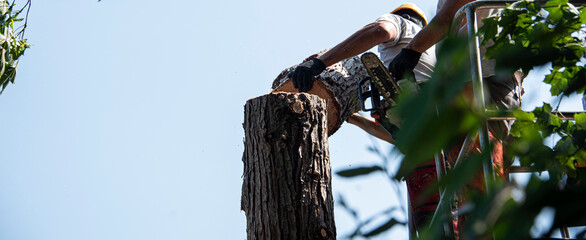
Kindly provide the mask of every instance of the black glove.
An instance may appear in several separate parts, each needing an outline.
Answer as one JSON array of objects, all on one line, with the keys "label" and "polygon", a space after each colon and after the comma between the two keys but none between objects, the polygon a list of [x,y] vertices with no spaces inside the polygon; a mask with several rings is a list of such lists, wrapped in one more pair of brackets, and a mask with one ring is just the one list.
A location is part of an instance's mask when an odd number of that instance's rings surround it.
[{"label": "black glove", "polygon": [[306,92],[311,90],[313,86],[314,78],[326,69],[325,64],[321,60],[317,58],[313,58],[312,60],[304,62],[299,65],[290,73],[288,75],[291,79],[293,83],[295,88],[302,92]]},{"label": "black glove", "polygon": [[418,63],[421,56],[421,53],[415,51],[410,49],[403,48],[400,52],[390,63],[388,67],[389,71],[397,81],[404,79],[409,79],[415,82],[414,74],[413,70]]}]

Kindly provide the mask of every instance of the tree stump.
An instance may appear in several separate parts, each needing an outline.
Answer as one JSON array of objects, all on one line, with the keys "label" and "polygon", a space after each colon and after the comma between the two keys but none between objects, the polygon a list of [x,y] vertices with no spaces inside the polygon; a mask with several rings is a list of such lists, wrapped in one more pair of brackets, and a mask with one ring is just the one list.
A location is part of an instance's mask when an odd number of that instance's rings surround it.
[{"label": "tree stump", "polygon": [[245,134],[245,148],[243,156],[244,167],[241,206],[246,215],[247,223],[247,236],[249,240],[264,239],[336,239],[334,219],[330,164],[327,136],[326,101],[317,96],[303,93],[299,94],[289,93],[274,93],[251,99],[246,103],[244,124]]},{"label": "tree stump", "polygon": [[[317,77],[313,87],[308,93],[317,95],[327,100],[328,132],[328,137],[336,132],[347,118],[360,110],[360,102],[358,96],[358,86],[360,81],[368,75],[358,56],[356,56],[339,62],[329,67]],[[287,74],[293,70],[297,65],[295,65],[282,71],[273,82],[273,92],[290,92],[297,93],[298,91],[294,87]],[[320,55],[325,52],[325,50],[320,53],[309,57],[305,61],[311,60],[313,58]]]}]

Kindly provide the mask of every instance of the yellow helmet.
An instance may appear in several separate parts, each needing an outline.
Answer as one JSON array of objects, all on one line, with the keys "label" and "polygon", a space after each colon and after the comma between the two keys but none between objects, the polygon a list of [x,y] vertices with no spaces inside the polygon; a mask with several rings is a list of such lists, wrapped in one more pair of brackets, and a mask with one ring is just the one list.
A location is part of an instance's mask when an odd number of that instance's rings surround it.
[{"label": "yellow helmet", "polygon": [[391,13],[395,13],[401,10],[410,10],[412,11],[421,17],[422,22],[423,26],[426,26],[428,23],[423,10],[416,5],[412,3],[404,3],[392,11],[391,12]]}]

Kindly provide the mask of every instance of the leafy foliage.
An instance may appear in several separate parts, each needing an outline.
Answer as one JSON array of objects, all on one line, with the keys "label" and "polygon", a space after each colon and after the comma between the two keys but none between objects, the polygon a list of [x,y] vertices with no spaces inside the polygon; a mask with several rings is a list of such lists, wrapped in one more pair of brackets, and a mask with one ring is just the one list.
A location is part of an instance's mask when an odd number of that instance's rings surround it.
[{"label": "leafy foliage", "polygon": [[[18,34],[14,26],[15,23],[23,21],[23,18],[19,18],[19,14],[23,11],[24,7],[16,12],[14,3],[10,4],[7,0],[0,0],[0,80],[0,94],[2,93],[9,83],[14,83],[19,58],[24,54],[25,50],[31,46],[23,37],[26,26],[26,21]],[[25,7],[30,6],[30,1],[28,1]]]},{"label": "leafy foliage", "polygon": [[469,104],[470,100],[467,96],[462,94],[467,83],[469,83],[470,69],[468,62],[469,57],[465,48],[466,40],[459,38],[452,38],[446,40],[438,52],[439,57],[431,80],[423,87],[418,95],[407,98],[400,102],[397,112],[406,118],[405,123],[398,135],[396,145],[405,156],[396,177],[404,178],[418,165],[433,158],[434,154],[457,141],[467,134],[477,130],[482,115],[472,108]]},{"label": "leafy foliage", "polygon": [[[548,237],[555,229],[572,223],[586,215],[586,206],[582,203],[586,196],[586,170],[577,166],[586,163],[586,113],[575,114],[573,121],[563,120],[555,113],[550,105],[545,103],[529,112],[513,110],[516,120],[510,132],[514,139],[506,148],[507,157],[517,157],[522,165],[538,172],[547,171],[548,179],[533,175],[526,186],[520,186],[515,183],[496,180],[489,183],[485,192],[466,191],[466,184],[480,172],[482,160],[488,156],[488,151],[478,154],[471,154],[452,169],[434,188],[442,187],[448,203],[454,201],[453,195],[466,199],[466,206],[457,210],[467,218],[460,234],[465,239],[475,239],[493,236],[497,239],[529,239],[534,220],[545,207],[555,210],[552,227],[538,237]],[[542,80],[550,85],[552,95],[568,95],[586,91],[585,47],[586,9],[574,7],[565,0],[552,0],[547,2],[536,2],[522,1],[510,4],[501,12],[483,20],[484,24],[478,31],[483,44],[491,43],[484,57],[497,59],[496,74],[510,75],[519,68],[526,74],[535,67],[551,63],[551,71]],[[441,149],[447,149],[468,134],[473,136],[489,116],[484,112],[474,109],[465,90],[471,76],[468,53],[465,47],[467,40],[455,37],[446,39],[439,49],[437,63],[432,78],[418,95],[401,99],[395,112],[401,114],[405,123],[396,139],[396,145],[404,156],[398,171],[390,181],[396,181],[409,175],[419,163],[430,160]],[[454,217],[442,208],[435,222],[417,234],[422,239],[443,239],[445,235],[442,225]],[[338,173],[348,177],[389,171],[382,165],[349,169]],[[374,233],[387,229],[383,223]],[[355,234],[349,237],[361,236],[367,238],[366,234]],[[397,224],[389,218],[388,225]],[[566,183],[564,189],[560,189],[560,183]],[[482,149],[492,149],[488,144]],[[554,144],[545,144],[554,140]]]},{"label": "leafy foliage", "polygon": [[[551,62],[552,67],[551,72],[545,76],[544,82],[551,84],[551,95],[582,93],[586,88],[586,69],[584,68],[586,13],[582,7],[576,8],[565,0],[551,0],[542,5],[534,2],[518,2],[510,5],[498,15],[482,20],[485,24],[478,33],[485,38],[484,43],[493,38],[494,45],[488,49],[485,57],[497,59],[497,69],[509,71],[520,68],[526,73],[535,66]],[[575,165],[586,162],[586,149],[584,145],[586,134],[584,127],[584,114],[575,114],[575,123],[570,121],[562,121],[559,117],[552,113],[552,106],[545,104],[529,113],[516,110],[514,114],[517,119],[511,131],[512,135],[518,138],[511,146],[510,153],[519,157],[522,165],[532,167],[539,170],[547,170],[552,178],[560,180],[564,172],[575,178]],[[545,139],[552,138],[559,139],[553,148],[544,144]],[[500,28],[500,32],[496,33],[494,28]]]},{"label": "leafy foliage", "polygon": [[520,67],[526,74],[535,66],[552,63],[552,71],[546,76],[544,81],[552,86],[551,91],[552,95],[567,94],[574,92],[582,93],[586,88],[586,70],[580,62],[584,55],[584,25],[586,21],[586,13],[570,4],[565,0],[551,0],[542,6],[538,3],[532,2],[519,2],[507,6],[506,10],[497,15],[483,20],[484,24],[479,33],[484,39],[483,44],[487,43],[491,38],[495,44],[488,49],[484,57],[497,59],[497,68],[509,75]]},{"label": "leafy foliage", "polygon": [[[537,107],[532,113],[527,113],[520,111],[515,111],[515,115],[517,120],[512,129],[511,134],[518,138],[511,146],[511,152],[519,157],[522,166],[532,167],[537,170],[549,170],[549,176],[559,180],[562,178],[564,173],[568,174],[572,177],[576,177],[576,169],[575,165],[586,162],[586,150],[584,141],[586,136],[586,113],[579,113],[574,116],[575,122],[567,121],[563,121],[557,116],[552,113],[552,108],[549,104],[545,104],[541,107]],[[553,136],[557,136],[559,139],[553,148],[545,145],[544,140]]]}]

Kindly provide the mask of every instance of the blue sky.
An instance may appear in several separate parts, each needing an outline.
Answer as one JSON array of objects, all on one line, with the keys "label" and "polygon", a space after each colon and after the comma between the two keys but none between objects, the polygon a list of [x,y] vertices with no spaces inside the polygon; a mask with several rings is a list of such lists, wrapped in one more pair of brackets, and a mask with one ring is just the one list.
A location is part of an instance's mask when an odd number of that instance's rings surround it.
[{"label": "blue sky", "polygon": [[[10,84],[0,98],[1,119],[0,165],[0,240],[131,239],[245,239],[245,216],[240,210],[240,193],[242,181],[243,106],[247,100],[267,93],[273,80],[282,70],[321,50],[331,47],[359,28],[396,7],[400,2],[368,0],[364,1],[270,1],[104,0],[100,2],[87,0],[33,1],[26,36],[33,47],[22,57],[14,86]],[[358,208],[363,217],[397,203],[389,185],[382,176],[375,175],[354,181],[334,177],[334,195],[344,195],[351,205]],[[356,127],[344,125],[329,141],[333,172],[352,166],[380,162],[378,158],[365,149],[374,141]],[[350,232],[355,224],[346,212],[336,209],[337,232],[342,236]],[[535,93],[524,96],[530,101],[539,102],[539,98],[547,98],[547,87],[534,85]],[[436,1],[416,1],[430,16],[434,13]],[[393,229],[394,236],[404,236],[405,229]]]}]

